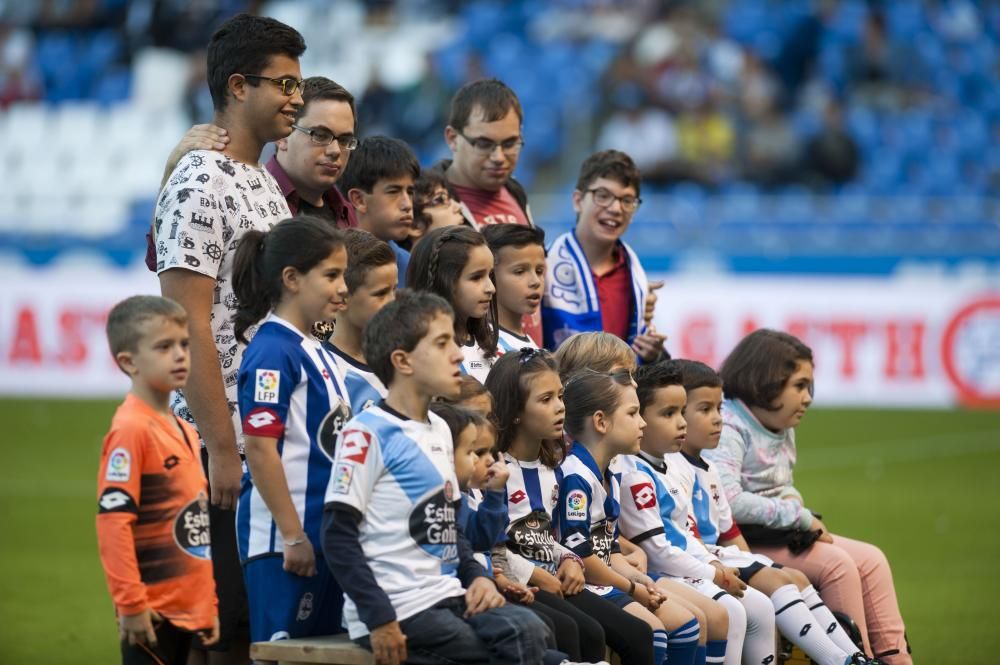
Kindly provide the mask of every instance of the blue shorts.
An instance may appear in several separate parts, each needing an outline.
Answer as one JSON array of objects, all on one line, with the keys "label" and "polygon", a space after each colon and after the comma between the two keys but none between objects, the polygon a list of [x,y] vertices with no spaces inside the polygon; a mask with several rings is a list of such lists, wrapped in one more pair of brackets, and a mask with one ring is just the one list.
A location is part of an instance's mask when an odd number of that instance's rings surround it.
[{"label": "blue shorts", "polygon": [[632,602],[636,602],[632,596],[616,588],[612,588],[609,592],[600,596],[609,601],[620,609],[623,609]]},{"label": "blue shorts", "polygon": [[311,578],[295,575],[282,570],[283,559],[282,555],[264,556],[252,559],[243,564],[250,615],[250,637],[253,642],[326,635],[344,632],[341,623],[343,594],[325,563],[322,552],[317,552],[317,574]]}]

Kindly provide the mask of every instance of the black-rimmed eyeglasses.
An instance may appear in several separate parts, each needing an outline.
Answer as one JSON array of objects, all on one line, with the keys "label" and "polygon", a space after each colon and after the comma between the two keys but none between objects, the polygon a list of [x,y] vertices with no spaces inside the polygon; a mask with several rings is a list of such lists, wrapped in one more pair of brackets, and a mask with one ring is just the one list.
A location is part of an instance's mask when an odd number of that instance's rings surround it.
[{"label": "black-rimmed eyeglasses", "polygon": [[308,135],[312,143],[321,146],[329,146],[335,139],[343,150],[354,151],[358,145],[358,139],[354,134],[348,133],[337,135],[325,128],[319,127],[309,128],[301,126],[297,124],[292,124],[293,128]]},{"label": "black-rimmed eyeglasses", "polygon": [[622,210],[628,212],[634,212],[640,205],[642,201],[641,198],[629,195],[621,196],[617,196],[608,190],[602,187],[587,189],[586,192],[592,194],[594,202],[599,206],[603,208],[609,208],[617,199],[621,204]]},{"label": "black-rimmed eyeglasses", "polygon": [[483,137],[469,137],[461,132],[457,132],[473,149],[477,153],[482,156],[491,156],[498,146],[505,155],[515,155],[519,153],[524,145],[524,141],[522,137],[513,137],[500,142],[496,142]]}]

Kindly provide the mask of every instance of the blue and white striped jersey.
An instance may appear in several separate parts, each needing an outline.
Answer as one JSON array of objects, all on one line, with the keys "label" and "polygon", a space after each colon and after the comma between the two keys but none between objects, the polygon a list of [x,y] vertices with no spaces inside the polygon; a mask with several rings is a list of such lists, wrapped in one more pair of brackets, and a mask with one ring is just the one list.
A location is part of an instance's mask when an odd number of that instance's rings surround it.
[{"label": "blue and white striped jersey", "polygon": [[387,390],[384,385],[372,371],[369,366],[356,360],[328,341],[324,344],[334,355],[339,370],[344,378],[351,405],[352,413],[358,414],[369,407],[382,401],[387,396]]},{"label": "blue and white striped jersey", "polygon": [[692,499],[692,513],[698,534],[706,545],[716,545],[720,539],[727,540],[740,535],[740,531],[733,519],[732,512],[717,469],[713,463],[703,457],[695,458],[684,454],[683,459],[688,463],[690,471],[695,475],[695,481]]},{"label": "blue and white striped jersey", "polygon": [[[326,495],[327,503],[342,504],[360,516],[359,539],[366,561],[379,585],[385,591],[400,621],[434,605],[443,599],[465,594],[458,576],[458,529],[456,517],[460,501],[459,487],[454,468],[452,439],[447,423],[431,412],[427,422],[411,420],[382,403],[366,409],[346,424],[338,440],[334,469]],[[344,616],[351,639],[368,634],[368,627],[360,620],[356,604],[349,597],[345,599]]]},{"label": "blue and white striped jersey", "polygon": [[535,565],[555,574],[562,551],[558,546],[553,536],[553,515],[559,499],[560,472],[537,461],[520,461],[505,453],[509,476],[506,486],[506,498],[509,522],[507,528],[507,548]]},{"label": "blue and white striped jersey", "polygon": [[498,354],[502,354],[514,351],[519,351],[523,348],[539,349],[538,345],[528,335],[522,336],[518,335],[500,326],[498,338]]},{"label": "blue and white striped jersey", "polygon": [[[303,334],[286,321],[271,313],[259,329],[245,352],[238,376],[238,394],[243,434],[249,436],[275,438],[291,497],[307,536],[319,552],[324,498],[331,471],[331,461],[337,433],[344,422],[350,418],[346,389],[333,357],[317,340]],[[241,560],[283,551],[284,542],[269,510],[253,481],[250,471],[245,470],[237,509],[237,536]]]},{"label": "blue and white striped jersey", "polygon": [[581,557],[596,555],[609,565],[611,554],[621,551],[617,542],[618,530],[617,524],[620,511],[619,477],[610,468],[602,473],[590,452],[580,442],[574,442],[567,456],[560,466],[562,477],[559,490],[559,538],[561,543]]},{"label": "blue and white striped jersey", "polygon": [[678,500],[680,491],[666,476],[669,465],[644,453],[617,457],[621,471],[621,512],[619,524],[622,534],[646,552],[650,571],[681,578],[714,578],[715,572],[703,550],[687,530],[686,516],[681,529],[674,520],[676,515],[686,511],[687,502]]}]

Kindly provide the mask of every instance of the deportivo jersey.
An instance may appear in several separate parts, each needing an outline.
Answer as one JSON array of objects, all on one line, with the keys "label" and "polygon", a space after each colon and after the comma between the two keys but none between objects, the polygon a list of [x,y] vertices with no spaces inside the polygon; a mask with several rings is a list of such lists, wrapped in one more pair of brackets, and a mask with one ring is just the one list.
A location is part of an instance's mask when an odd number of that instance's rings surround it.
[{"label": "deportivo jersey", "polygon": [[733,519],[730,506],[723,490],[722,483],[714,464],[703,458],[696,458],[682,454],[695,478],[695,484],[692,496],[692,515],[701,540],[707,545],[716,545],[719,540],[728,540],[740,536],[740,531]]},{"label": "deportivo jersey", "polygon": [[470,342],[459,346],[463,354],[463,360],[461,364],[461,372],[472,376],[484,384],[491,368],[499,356],[499,353],[491,358],[486,358],[482,349],[474,340],[470,340]]},{"label": "deportivo jersey", "polygon": [[617,523],[620,511],[618,478],[610,469],[602,473],[590,452],[580,443],[574,442],[567,456],[560,466],[562,477],[559,490],[559,534],[560,542],[580,557],[596,555],[610,566],[610,554],[619,552]]},{"label": "deportivo jersey", "polygon": [[209,542],[208,487],[201,464],[197,433],[189,424],[177,418],[167,419],[131,392],[116,411],[109,432],[104,440],[98,482],[98,512],[96,523],[99,551],[110,592],[118,615],[134,615],[150,607],[179,628],[192,632],[210,630],[217,612]]},{"label": "deportivo jersey", "polygon": [[[332,354],[311,336],[306,336],[272,312],[262,325],[248,347],[239,374],[239,401],[244,435],[277,439],[277,446],[291,498],[306,533],[314,548],[319,551],[324,498],[329,480],[337,431],[351,417],[346,390]],[[237,510],[237,539],[242,560],[266,554],[283,552],[284,540],[248,469],[244,474]]]},{"label": "deportivo jersey", "polygon": [[[427,422],[409,419],[381,403],[363,411],[346,424],[338,440],[334,469],[326,495],[327,503],[342,504],[359,515],[359,542],[375,579],[389,598],[398,620],[403,620],[434,605],[445,598],[463,595],[464,590],[458,577],[458,532],[456,517],[460,496],[454,469],[452,437],[447,424],[435,414],[429,412]],[[354,601],[346,596],[344,614],[351,640],[368,634],[368,627],[361,621]]]},{"label": "deportivo jersey", "polygon": [[509,550],[551,573],[555,573],[563,550],[559,548],[553,535],[553,515],[558,503],[561,472],[545,465],[540,461],[520,461],[505,453],[505,458],[510,475],[506,484],[506,500],[508,509],[507,546]]},{"label": "deportivo jersey", "polygon": [[536,349],[540,348],[531,337],[518,335],[500,326],[498,340],[498,354],[501,354],[513,351],[518,351],[524,348]]},{"label": "deportivo jersey", "polygon": [[343,376],[351,405],[352,413],[358,413],[379,402],[387,396],[387,390],[384,385],[372,371],[369,366],[354,359],[328,341],[324,344],[334,354],[337,366]]},{"label": "deportivo jersey", "polygon": [[[650,570],[675,577],[714,579],[715,569],[708,561],[712,558],[696,555],[675,544],[668,532],[687,541],[695,539],[684,528],[683,533],[673,521],[677,503],[668,481],[658,475],[667,469],[665,464],[643,453],[642,457],[630,455],[618,457],[621,474],[621,513],[618,525],[622,534],[646,552]],[[704,555],[700,548],[696,548],[699,554]]]}]

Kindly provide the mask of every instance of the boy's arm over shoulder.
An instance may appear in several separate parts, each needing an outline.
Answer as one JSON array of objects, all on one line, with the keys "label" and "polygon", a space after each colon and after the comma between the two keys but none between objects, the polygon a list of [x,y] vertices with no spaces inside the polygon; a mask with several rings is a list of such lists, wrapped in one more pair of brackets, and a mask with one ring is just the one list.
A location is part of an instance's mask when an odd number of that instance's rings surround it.
[{"label": "boy's arm over shoulder", "polygon": [[110,593],[120,615],[133,615],[142,612],[148,605],[146,588],[141,579],[136,551],[134,530],[141,501],[141,480],[144,455],[150,442],[145,425],[134,418],[116,420],[104,443],[98,477],[98,499],[96,525],[99,553]]}]

